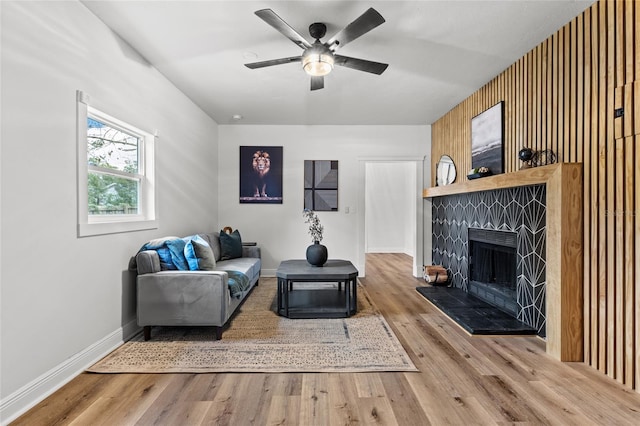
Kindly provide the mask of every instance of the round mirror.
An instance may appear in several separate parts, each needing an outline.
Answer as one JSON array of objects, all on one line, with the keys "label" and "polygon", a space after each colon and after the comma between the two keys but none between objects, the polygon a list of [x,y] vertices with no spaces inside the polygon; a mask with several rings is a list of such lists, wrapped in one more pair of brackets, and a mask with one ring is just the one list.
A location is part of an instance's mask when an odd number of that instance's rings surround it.
[{"label": "round mirror", "polygon": [[442,155],[442,156],[437,164],[436,173],[436,182],[437,186],[448,185],[454,182],[456,178],[456,170],[455,165],[451,157],[447,155]]}]

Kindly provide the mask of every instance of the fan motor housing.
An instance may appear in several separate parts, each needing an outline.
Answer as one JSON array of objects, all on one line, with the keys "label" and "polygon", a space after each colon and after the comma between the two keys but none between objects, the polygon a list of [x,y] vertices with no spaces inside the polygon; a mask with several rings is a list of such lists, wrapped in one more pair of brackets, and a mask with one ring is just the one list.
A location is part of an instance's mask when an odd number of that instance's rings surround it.
[{"label": "fan motor housing", "polygon": [[322,23],[312,23],[309,27],[309,32],[311,36],[312,37],[316,40],[320,40],[322,38],[326,35],[326,25]]}]

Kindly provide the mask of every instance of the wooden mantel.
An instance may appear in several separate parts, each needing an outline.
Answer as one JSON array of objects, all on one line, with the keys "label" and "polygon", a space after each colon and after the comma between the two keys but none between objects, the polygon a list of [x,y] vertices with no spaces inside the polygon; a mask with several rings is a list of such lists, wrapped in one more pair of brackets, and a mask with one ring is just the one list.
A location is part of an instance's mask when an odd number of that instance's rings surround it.
[{"label": "wooden mantel", "polygon": [[[550,165],[526,169],[511,173],[506,173],[449,185],[436,187],[427,188],[423,190],[423,198],[429,198],[464,193],[474,192],[521,186],[541,184],[547,184],[552,175],[560,170],[562,174],[568,169],[579,169],[580,177],[582,176],[582,163],[560,163]],[[580,179],[580,187],[583,181]]]},{"label": "wooden mantel", "polygon": [[583,169],[581,163],[560,163],[482,178],[449,185],[424,189],[422,197],[427,198],[489,190],[540,184],[546,184],[546,332],[547,336],[546,351],[560,361],[583,361],[583,238]]}]

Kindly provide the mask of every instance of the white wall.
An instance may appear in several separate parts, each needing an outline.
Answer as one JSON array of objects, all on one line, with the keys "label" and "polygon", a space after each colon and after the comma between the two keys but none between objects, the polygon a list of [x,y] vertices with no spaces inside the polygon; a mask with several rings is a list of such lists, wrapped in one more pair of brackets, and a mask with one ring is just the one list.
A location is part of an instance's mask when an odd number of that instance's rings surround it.
[{"label": "white wall", "polygon": [[[318,216],[325,228],[323,244],[328,247],[329,257],[347,259],[358,265],[358,215],[365,213],[359,211],[359,198],[364,199],[364,187],[359,188],[359,181],[364,181],[363,158],[425,157],[430,151],[430,126],[307,126],[219,125],[219,227],[228,225],[239,229],[244,240],[257,241],[262,248],[263,270],[264,275],[273,275],[280,261],[292,258],[304,259],[306,247],[311,243],[302,215],[303,205],[303,160],[339,160],[339,212],[319,212]],[[239,147],[243,145],[283,146],[283,204],[271,205],[239,204]],[[414,194],[421,189],[414,183]]]},{"label": "white wall", "polygon": [[[217,226],[217,125],[79,2],[4,2],[0,3],[2,36],[1,147],[1,389],[3,422],[74,374],[100,352],[109,349],[135,328],[134,285],[127,270],[129,258],[148,239],[163,235],[184,235],[197,231],[214,230]],[[156,146],[158,200],[160,228],[156,230],[83,238],[76,237],[76,93],[78,89],[88,92],[97,107],[138,127],[159,134]]]},{"label": "white wall", "polygon": [[404,253],[410,256],[415,256],[415,249],[414,245],[416,229],[416,199],[414,195],[416,176],[415,166],[410,162],[394,162],[390,163],[378,162],[366,163],[365,216],[365,227],[366,231],[365,248],[366,253]]}]

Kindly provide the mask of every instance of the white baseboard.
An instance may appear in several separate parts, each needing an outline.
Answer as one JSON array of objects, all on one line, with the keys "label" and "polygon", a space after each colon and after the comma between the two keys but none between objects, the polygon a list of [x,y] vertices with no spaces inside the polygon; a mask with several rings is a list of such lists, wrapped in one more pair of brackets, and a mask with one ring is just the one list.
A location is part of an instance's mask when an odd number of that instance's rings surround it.
[{"label": "white baseboard", "polygon": [[135,319],[106,336],[102,339],[76,354],[0,401],[0,425],[5,426],[46,398],[81,373],[87,368],[121,345],[132,336],[140,330]]},{"label": "white baseboard", "polygon": [[276,277],[276,269],[261,269],[261,276],[264,277]]}]

